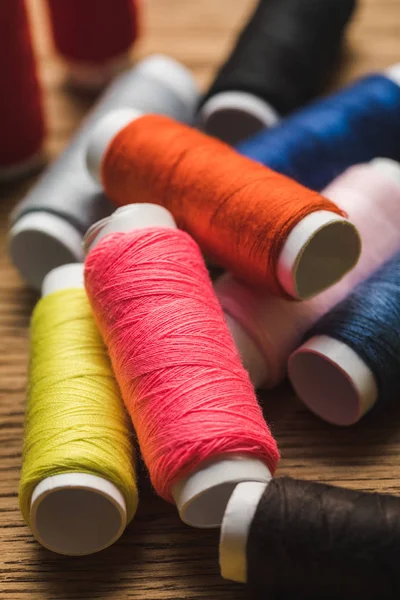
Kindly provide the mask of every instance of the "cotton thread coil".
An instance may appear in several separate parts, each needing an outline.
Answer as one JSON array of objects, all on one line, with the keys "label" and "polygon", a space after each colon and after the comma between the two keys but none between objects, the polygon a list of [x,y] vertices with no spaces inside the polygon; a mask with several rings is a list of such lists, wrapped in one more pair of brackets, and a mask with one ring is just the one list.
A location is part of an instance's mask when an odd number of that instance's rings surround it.
[{"label": "cotton thread coil", "polygon": [[337,61],[345,28],[353,13],[356,4],[355,0],[329,0],[322,3],[314,0],[261,0],[240,34],[227,61],[223,64],[201,104],[199,115],[199,122],[206,132],[233,144],[255,133],[261,128],[275,125],[279,118],[304,104],[319,92],[331,73]]},{"label": "cotton thread coil", "polygon": [[[362,283],[345,299],[324,316],[307,334],[306,343],[291,356],[289,362],[289,376],[296,391],[309,408],[325,419],[337,424],[348,425],[357,421],[377,403],[388,404],[396,400],[400,392],[400,254],[396,253],[394,257]],[[305,377],[310,377],[308,386]]]},{"label": "cotton thread coil", "polygon": [[68,265],[50,273],[68,285],[72,275],[75,279],[74,287],[54,291],[40,300],[34,311],[31,326],[31,350],[22,470],[19,494],[21,512],[37,538],[42,544],[56,552],[73,555],[87,554],[103,549],[120,536],[127,521],[131,520],[136,510],[138,495],[135,477],[134,454],[128,420],[103,342],[97,329],[84,288],[80,290],[76,274],[83,281],[83,265]]},{"label": "cotton thread coil", "polygon": [[368,277],[400,249],[398,233],[400,225],[400,168],[398,164],[385,158],[366,165],[357,165],[350,168],[325,189],[324,193],[346,211],[360,233],[362,244],[362,251],[357,266],[334,286],[311,300],[301,303],[294,303],[254,289],[237,280],[229,274],[223,275],[215,284],[215,289],[224,311],[228,318],[230,328],[244,363],[256,387],[274,387],[285,377],[288,357],[301,344],[306,333],[322,316],[350,294],[357,285]]},{"label": "cotton thread coil", "polygon": [[164,55],[153,55],[140,62],[124,74],[118,77],[96,104],[67,148],[46,171],[11,214],[11,228],[8,241],[9,253],[13,262],[25,280],[36,289],[40,289],[44,276],[54,268],[64,264],[83,260],[82,239],[85,232],[91,225],[112,212],[112,206],[100,187],[88,174],[85,162],[85,153],[88,136],[99,119],[113,109],[121,107],[129,107],[156,113],[160,112],[188,122],[193,120],[199,94],[191,74],[184,66]]},{"label": "cotton thread coil", "polygon": [[355,164],[369,161],[378,156],[400,160],[400,153],[398,141],[400,136],[400,70],[397,65],[384,73],[365,77],[329,97],[319,100],[296,112],[274,128],[266,129],[238,145],[237,150],[244,155],[288,176],[312,189],[321,190],[348,167]]},{"label": "cotton thread coil", "polygon": [[89,140],[87,156],[89,170],[102,185],[109,198],[118,206],[136,202],[154,202],[170,210],[180,227],[192,235],[207,256],[250,283],[266,288],[277,294],[303,298],[312,296],[342,277],[357,261],[360,251],[358,234],[352,224],[343,218],[344,214],[334,203],[280,175],[240,156],[228,146],[197,131],[164,117],[153,115],[141,115],[132,111],[114,111],[98,123]]},{"label": "cotton thread coil", "polygon": [[[231,491],[238,481],[251,479],[254,473],[258,480],[267,481],[275,470],[278,459],[276,444],[263,417],[247,374],[243,368],[224,320],[199,249],[187,233],[174,229],[166,210],[151,204],[120,209],[108,223],[115,226],[118,221],[129,230],[129,219],[144,226],[136,230],[104,234],[91,248],[86,259],[85,276],[86,287],[93,311],[109,352],[118,383],[136,431],[142,455],[156,492],[168,501],[176,501],[182,518],[194,526],[218,526]],[[153,219],[166,219],[164,227],[149,227],[148,214]],[[202,488],[202,472],[211,475]],[[225,465],[226,472],[221,472],[220,463],[225,460],[231,463]],[[180,501],[187,492],[189,499],[186,506]]]},{"label": "cotton thread coil", "polygon": [[[400,531],[399,526],[400,498],[390,495],[357,491],[284,477],[272,480],[268,485],[243,483],[237,486],[228,505],[221,530],[220,547],[220,564],[223,577],[246,582],[256,598],[280,598],[284,600],[296,597],[300,600],[337,599],[395,600],[400,592],[400,581],[396,559],[400,550]],[[241,519],[243,526],[238,540],[238,523]]]},{"label": "cotton thread coil", "polygon": [[40,166],[42,159],[42,147],[45,131],[44,118],[39,84],[26,7],[24,0],[15,0],[11,2],[2,2],[0,8],[0,70],[2,81],[2,92],[0,96],[0,136],[3,141],[0,150],[0,180],[11,180],[27,174]]},{"label": "cotton thread coil", "polygon": [[129,50],[138,37],[138,6],[135,0],[70,0],[64,3],[57,0],[46,0],[54,43],[58,52],[67,62],[71,82],[78,87],[87,88],[98,88],[104,85],[129,62]]}]

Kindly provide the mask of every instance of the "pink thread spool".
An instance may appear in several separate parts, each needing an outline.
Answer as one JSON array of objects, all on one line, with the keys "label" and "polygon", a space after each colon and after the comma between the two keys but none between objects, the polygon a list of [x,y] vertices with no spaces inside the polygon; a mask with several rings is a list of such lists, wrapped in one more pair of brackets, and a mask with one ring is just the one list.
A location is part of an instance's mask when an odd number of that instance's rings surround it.
[{"label": "pink thread spool", "polygon": [[227,321],[240,353],[243,363],[256,387],[272,387],[280,382],[285,375],[287,361],[291,353],[300,343],[305,332],[321,316],[342,299],[361,281],[387,260],[400,247],[399,232],[400,226],[400,183],[399,178],[400,166],[389,159],[378,159],[367,165],[358,165],[349,169],[326,188],[324,194],[344,209],[360,232],[363,245],[361,257],[356,267],[337,284],[312,300],[301,303],[294,303],[252,290],[228,274],[222,276],[215,284],[216,292],[226,315]]},{"label": "pink thread spool", "polygon": [[[30,526],[35,537],[43,546],[57,553],[75,556],[85,555],[100,551],[113,543],[123,534],[127,521],[127,509],[124,497],[120,490],[108,479],[87,473],[71,472],[44,478],[33,490],[30,507]],[[84,287],[83,264],[78,263],[64,265],[49,272],[42,284],[42,297],[66,289],[80,289]]]},{"label": "pink thread spool", "polygon": [[[271,472],[263,461],[249,455],[231,454],[221,454],[195,468],[187,475],[173,485],[172,494],[182,520],[193,526],[200,527],[218,527],[221,522],[226,505],[233,490],[240,481],[255,481],[268,482],[271,477]],[[176,229],[176,224],[171,214],[164,208],[157,205],[147,204],[138,204],[119,208],[112,216],[97,223],[88,231],[85,240],[86,248],[89,252],[108,234],[120,232],[130,232],[135,229],[158,228]],[[86,280],[89,298],[93,292]]]}]

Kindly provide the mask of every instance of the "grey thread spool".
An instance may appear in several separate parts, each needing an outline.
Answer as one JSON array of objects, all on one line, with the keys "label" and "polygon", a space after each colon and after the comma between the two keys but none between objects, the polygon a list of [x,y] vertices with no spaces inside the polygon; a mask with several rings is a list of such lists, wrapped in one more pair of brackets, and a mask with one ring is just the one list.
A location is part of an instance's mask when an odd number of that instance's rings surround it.
[{"label": "grey thread spool", "polygon": [[167,56],[155,55],[141,61],[138,65],[116,79],[94,108],[68,147],[43,175],[13,212],[11,216],[11,229],[9,235],[9,252],[12,260],[24,279],[35,288],[39,290],[46,274],[56,267],[69,263],[83,261],[82,239],[85,232],[93,223],[111,214],[113,208],[99,186],[93,180],[87,172],[85,161],[86,142],[96,122],[111,110],[117,108],[132,108],[143,111],[164,114],[189,124],[193,120],[199,94],[191,74],[185,67]]}]

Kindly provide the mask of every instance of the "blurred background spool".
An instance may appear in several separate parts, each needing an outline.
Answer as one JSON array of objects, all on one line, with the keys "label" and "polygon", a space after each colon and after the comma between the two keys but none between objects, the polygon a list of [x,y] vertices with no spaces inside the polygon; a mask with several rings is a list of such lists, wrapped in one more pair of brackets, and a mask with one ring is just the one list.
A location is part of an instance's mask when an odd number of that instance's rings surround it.
[{"label": "blurred background spool", "polygon": [[103,549],[118,539],[135,513],[138,499],[135,477],[134,454],[128,421],[103,342],[97,330],[83,286],[83,264],[61,266],[48,274],[43,285],[43,297],[35,309],[32,320],[29,394],[25,420],[25,437],[19,498],[22,513],[38,541],[47,548],[61,554],[74,555],[90,554]]},{"label": "blurred background spool", "polygon": [[284,477],[272,480],[269,484],[243,483],[237,486],[228,503],[221,529],[219,554],[221,573],[224,578],[248,584],[254,598],[274,598],[308,600],[335,600],[339,599],[370,600],[382,599],[395,600],[400,592],[400,580],[396,558],[400,547],[400,499],[394,496],[357,491]]},{"label": "blurred background spool", "polygon": [[66,62],[70,81],[74,86],[85,89],[97,89],[102,87],[107,83],[120,71],[129,64],[129,52],[138,35],[138,6],[136,0],[46,0],[50,18],[51,29],[56,49]]},{"label": "blurred background spool", "polygon": [[172,212],[180,228],[188,231],[210,258],[249,282],[265,288],[279,295],[288,295],[302,299],[310,297],[336,282],[357,263],[360,247],[357,231],[335,204],[294,182],[241,157],[226,145],[171,120],[127,110],[120,110],[109,114],[96,125],[88,141],[87,159],[89,171],[117,206],[136,202],[152,202],[161,203]]},{"label": "blurred background spool", "polygon": [[395,65],[383,73],[367,76],[326,98],[321,99],[298,111],[272,129],[265,129],[237,146],[237,150],[242,154],[294,179],[312,189],[321,190],[347,168],[355,164],[369,161],[378,156],[400,160],[400,65]]},{"label": "blurred background spool", "polygon": [[[107,346],[121,391],[136,430],[143,458],[149,470],[152,482],[159,496],[176,503],[181,518],[190,525],[200,527],[216,527],[220,525],[226,504],[236,484],[241,481],[269,481],[279,459],[276,444],[264,420],[248,377],[240,363],[199,251],[186,233],[178,231],[170,213],[162,207],[150,204],[138,204],[119,209],[109,218],[95,225],[88,231],[85,243],[88,250],[85,272],[86,289],[97,321]],[[188,266],[168,255],[166,250],[160,255],[160,241],[156,242],[152,236],[165,235],[175,231],[173,248],[184,246]],[[194,285],[190,278],[195,273],[199,297],[192,305]],[[105,297],[111,289],[122,294],[111,302]],[[151,264],[159,268],[152,275],[147,267]],[[122,277],[129,271],[129,281],[122,285]],[[141,309],[133,308],[137,294]],[[156,318],[163,319],[156,326]]]},{"label": "blurred background spool", "polygon": [[230,56],[220,70],[202,102],[199,113],[199,124],[206,132],[232,144],[236,143],[263,128],[273,126],[283,116],[309,101],[327,82],[338,61],[345,28],[353,13],[356,4],[355,0],[325,0],[321,2],[313,0],[260,0],[254,12],[238,38]]},{"label": "blurred background spool", "polygon": [[398,252],[394,257],[354,290],[352,294],[336,306],[319,321],[307,335],[307,341],[289,358],[288,369],[290,379],[298,395],[313,412],[329,422],[340,425],[350,425],[356,422],[378,402],[385,404],[397,400],[400,393],[400,256]]},{"label": "blurred background spool", "polygon": [[368,165],[358,165],[350,168],[325,189],[324,193],[346,211],[360,233],[362,242],[361,257],[356,267],[334,286],[312,300],[301,303],[294,303],[254,289],[226,274],[215,282],[216,292],[226,315],[229,326],[238,348],[244,365],[250,374],[253,384],[257,387],[274,387],[285,377],[287,360],[291,354],[301,342],[308,329],[324,314],[351,293],[356,285],[368,277],[400,248],[400,239],[398,233],[400,226],[400,165],[388,159],[379,159]]},{"label": "blurred background spool", "polygon": [[51,269],[63,264],[83,260],[82,239],[84,233],[93,223],[111,213],[112,206],[100,188],[87,173],[85,158],[86,143],[96,122],[111,109],[118,107],[130,107],[156,113],[160,112],[187,122],[192,122],[198,98],[196,86],[190,73],[186,68],[167,56],[155,55],[145,59],[117,79],[97,103],[67,148],[28,193],[24,200],[16,207],[11,216],[11,228],[8,242],[11,259],[25,280],[39,290],[44,277]]},{"label": "blurred background spool", "polygon": [[41,93],[37,74],[37,70],[26,8],[24,0],[14,0],[0,2],[0,72],[1,82],[0,105],[0,182],[10,180],[27,174],[40,166],[42,159],[42,146],[45,132]]}]

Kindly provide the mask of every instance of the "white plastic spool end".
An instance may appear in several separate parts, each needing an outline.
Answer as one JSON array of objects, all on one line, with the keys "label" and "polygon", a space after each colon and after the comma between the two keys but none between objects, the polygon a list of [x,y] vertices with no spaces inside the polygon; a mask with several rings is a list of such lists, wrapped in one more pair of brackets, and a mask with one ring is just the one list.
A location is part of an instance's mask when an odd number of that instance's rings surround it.
[{"label": "white plastic spool end", "polygon": [[378,389],[374,375],[357,353],[345,344],[328,336],[320,335],[311,338],[290,356],[288,366],[289,378],[297,394],[310,410],[326,421],[336,425],[347,426],[355,423],[374,406],[378,397]]},{"label": "white plastic spool end", "polygon": [[279,120],[279,115],[269,103],[251,93],[236,91],[225,91],[214,95],[206,101],[199,111],[199,124],[204,131],[224,141],[233,145],[256,133],[266,127],[273,127]]},{"label": "white plastic spool end", "polygon": [[247,579],[247,544],[250,527],[254,517],[261,498],[267,486],[265,483],[251,482],[247,482],[237,485],[227,505],[222,524],[221,529],[219,549],[219,559],[221,574],[223,578],[242,583],[246,583]]},{"label": "white plastic spool end", "polygon": [[[8,238],[9,255],[24,279],[35,289],[40,290],[44,278],[51,270],[60,265],[83,260],[82,235],[76,228],[67,221],[53,214],[42,211],[28,213],[18,220],[17,220],[10,230]],[[34,262],[31,257],[35,256]]]},{"label": "white plastic spool end", "polygon": [[112,111],[98,121],[94,127],[88,139],[86,155],[87,166],[90,173],[97,182],[101,184],[101,170],[103,159],[109,145],[115,136],[131,122],[142,116],[142,112],[133,109],[125,108]]},{"label": "white plastic spool end", "polygon": [[[126,501],[116,486],[105,478],[85,473],[76,472],[47,477],[38,484],[32,493],[30,512],[30,526],[37,540],[45,547],[57,553],[76,556],[90,554],[102,550],[116,541],[124,531],[127,520]],[[55,269],[48,274],[43,283],[43,296],[64,289],[83,288],[83,264],[68,264]]]},{"label": "white plastic spool end", "polygon": [[281,251],[278,262],[277,271],[278,280],[284,289],[290,296],[302,300],[308,299],[321,292],[340,280],[343,276],[355,266],[359,258],[361,250],[361,240],[357,229],[349,220],[329,211],[317,211],[308,215],[292,229]]},{"label": "white plastic spool end", "polygon": [[388,68],[384,73],[385,75],[395,83],[400,86],[400,63],[398,63]]},{"label": "white plastic spool end", "polygon": [[379,170],[379,172],[383,174],[392,180],[396,185],[400,185],[400,163],[392,159],[380,157],[377,157],[370,162],[370,165]]},{"label": "white plastic spool end", "polygon": [[217,528],[221,526],[226,507],[234,489],[240,482],[259,482],[264,484],[269,482],[271,478],[271,473],[263,462],[253,458],[240,455],[226,455],[205,464],[173,487],[173,496],[181,519],[190,526],[201,528]]},{"label": "white plastic spool end", "polygon": [[225,312],[225,319],[239,353],[243,365],[247,372],[254,387],[259,388],[268,377],[268,366],[261,351],[255,342],[236,320],[230,315]]},{"label": "white plastic spool end", "polygon": [[190,71],[183,65],[169,56],[160,54],[154,54],[141,61],[137,66],[137,70],[157,80],[179,96],[186,105],[193,106],[197,104],[199,96],[199,92],[192,75]]}]

